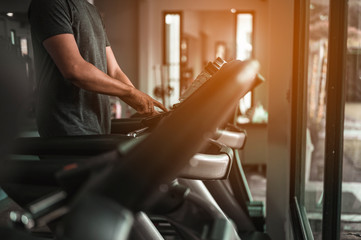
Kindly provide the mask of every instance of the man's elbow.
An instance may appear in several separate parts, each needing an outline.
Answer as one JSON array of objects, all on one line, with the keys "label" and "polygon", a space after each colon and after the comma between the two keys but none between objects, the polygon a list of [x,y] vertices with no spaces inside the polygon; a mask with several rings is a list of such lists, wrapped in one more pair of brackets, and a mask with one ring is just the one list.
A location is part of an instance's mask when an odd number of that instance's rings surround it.
[{"label": "man's elbow", "polygon": [[120,68],[115,68],[117,69],[111,69],[113,70],[108,69],[107,73],[110,77],[118,79],[122,74],[122,72]]},{"label": "man's elbow", "polygon": [[78,84],[81,80],[81,66],[80,68],[79,64],[71,64],[66,67],[67,68],[62,69],[62,71],[61,72],[64,78],[76,84],[77,82]]}]

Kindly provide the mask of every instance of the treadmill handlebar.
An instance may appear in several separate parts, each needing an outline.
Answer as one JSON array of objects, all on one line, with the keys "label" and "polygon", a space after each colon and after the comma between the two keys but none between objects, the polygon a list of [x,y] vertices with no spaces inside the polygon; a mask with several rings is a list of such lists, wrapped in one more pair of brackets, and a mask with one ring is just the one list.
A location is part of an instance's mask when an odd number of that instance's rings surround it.
[{"label": "treadmill handlebar", "polygon": [[217,132],[217,138],[214,139],[234,149],[243,149],[244,145],[245,145],[246,139],[247,136],[245,131],[235,132],[237,131],[232,131],[228,130],[218,129]]},{"label": "treadmill handlebar", "polygon": [[197,153],[191,158],[185,166],[180,172],[178,176],[182,178],[201,180],[209,180],[226,179],[230,171],[232,164],[234,155],[231,148],[215,140],[209,139],[208,142],[209,143],[202,153]]},{"label": "treadmill handlebar", "polygon": [[24,155],[63,156],[92,156],[110,151],[116,149],[118,145],[129,141],[140,134],[131,134],[129,135],[102,135],[80,136],[47,137],[29,137],[19,138],[14,141],[12,149],[12,154]]},{"label": "treadmill handlebar", "polygon": [[[27,206],[28,211],[23,216],[29,218],[29,224],[24,224],[25,229],[44,226],[50,222],[65,215],[69,210],[69,202],[85,181],[91,179],[91,175],[115,163],[118,153],[116,150],[87,160],[76,160],[76,159],[64,161],[49,159],[43,163],[35,164],[28,161],[20,161],[20,163],[15,163],[18,161],[13,161],[21,171],[21,176],[18,176],[18,182],[16,176],[9,179],[11,183],[24,183],[31,184],[33,179],[37,182],[47,182],[52,186],[60,184],[61,188],[63,189],[50,194],[32,203]],[[200,153],[195,154],[189,161],[189,164],[184,167],[180,172],[179,177],[184,178],[202,180],[208,180],[223,179],[228,176],[233,159],[233,151],[228,147],[216,141],[209,139],[207,147]],[[25,183],[20,181],[25,179]],[[19,164],[23,165],[21,168]]]},{"label": "treadmill handlebar", "polygon": [[186,165],[180,173],[180,177],[185,178],[200,180],[208,180],[223,179],[227,177],[228,172],[231,161],[228,155],[223,153],[218,155],[204,154],[196,154],[189,160],[189,164]]},{"label": "treadmill handlebar", "polygon": [[[209,139],[207,147],[200,152],[202,153],[196,153],[188,162],[188,163],[180,172],[176,177],[204,180],[210,180],[223,179],[228,176],[233,159],[233,153],[232,149],[216,141]],[[61,167],[60,165],[57,169],[63,169],[56,173],[57,182],[70,194],[75,193],[84,182],[88,180],[91,175],[109,166],[113,166],[122,161],[121,156],[123,156],[115,151],[84,161],[78,162]]]}]

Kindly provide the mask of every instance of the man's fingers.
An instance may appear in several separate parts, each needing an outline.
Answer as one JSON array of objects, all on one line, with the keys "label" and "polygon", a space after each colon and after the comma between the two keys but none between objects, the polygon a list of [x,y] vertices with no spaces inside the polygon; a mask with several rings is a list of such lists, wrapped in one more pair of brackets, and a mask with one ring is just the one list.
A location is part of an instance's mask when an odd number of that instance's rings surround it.
[{"label": "man's fingers", "polygon": [[163,110],[163,111],[168,112],[168,109],[167,108],[163,106],[164,105],[159,102],[153,99],[153,101],[154,105],[158,107]]},{"label": "man's fingers", "polygon": [[158,111],[154,110],[151,115],[154,116],[160,114]]}]

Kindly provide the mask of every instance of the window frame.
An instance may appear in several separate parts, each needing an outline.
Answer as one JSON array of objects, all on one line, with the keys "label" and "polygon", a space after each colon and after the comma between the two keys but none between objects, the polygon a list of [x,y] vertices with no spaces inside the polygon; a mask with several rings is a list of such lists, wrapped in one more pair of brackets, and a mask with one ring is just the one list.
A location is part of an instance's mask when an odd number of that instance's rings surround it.
[{"label": "window frame", "polygon": [[[327,81],[326,90],[327,94],[326,111],[326,121],[324,183],[324,196],[322,226],[322,239],[326,240],[336,240],[340,239],[342,183],[343,145],[343,130],[345,95],[344,91],[345,81],[346,52],[347,34],[347,17],[348,6],[347,1],[330,0],[329,33],[329,40],[327,71]],[[313,239],[312,231],[303,204],[304,184],[304,164],[302,164],[305,158],[305,135],[306,123],[305,118],[306,114],[307,76],[308,38],[308,25],[310,0],[295,0],[295,5],[294,14],[295,18],[294,25],[294,48],[292,94],[291,155],[290,198],[291,217],[294,237],[296,239]]]},{"label": "window frame", "polygon": [[290,173],[290,206],[291,220],[293,229],[294,237],[297,240],[313,239],[312,231],[308,221],[306,213],[303,207],[304,201],[303,201],[305,173],[304,164],[302,164],[303,159],[305,159],[306,139],[305,133],[306,125],[307,78],[308,52],[308,27],[309,11],[307,7],[311,2],[308,0],[295,0],[294,15],[294,40],[293,63],[292,96],[291,130],[291,147],[290,152],[291,156]]}]

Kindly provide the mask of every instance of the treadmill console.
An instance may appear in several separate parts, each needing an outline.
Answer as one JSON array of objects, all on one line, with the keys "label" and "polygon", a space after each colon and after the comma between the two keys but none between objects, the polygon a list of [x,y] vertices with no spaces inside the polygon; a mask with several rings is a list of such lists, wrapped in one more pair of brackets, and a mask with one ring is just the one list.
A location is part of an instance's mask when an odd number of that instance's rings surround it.
[{"label": "treadmill console", "polygon": [[208,63],[204,69],[197,77],[192,83],[181,96],[179,100],[181,102],[188,97],[202,85],[218,71],[226,62],[227,61],[225,61],[219,57],[214,61],[212,62],[208,62]]},{"label": "treadmill console", "polygon": [[[145,117],[140,120],[143,127],[153,127],[157,125],[163,118],[168,115],[184,101],[197,91],[200,87],[223,67],[227,62],[221,58],[218,58],[212,62],[209,62],[203,70],[181,96],[179,99],[180,102],[173,105],[171,110],[168,112],[163,112],[158,115]],[[252,88],[253,88],[264,82],[265,80],[263,76],[257,73],[255,83]],[[113,128],[113,122],[112,124],[112,130]],[[116,127],[114,125],[114,130]]]}]

